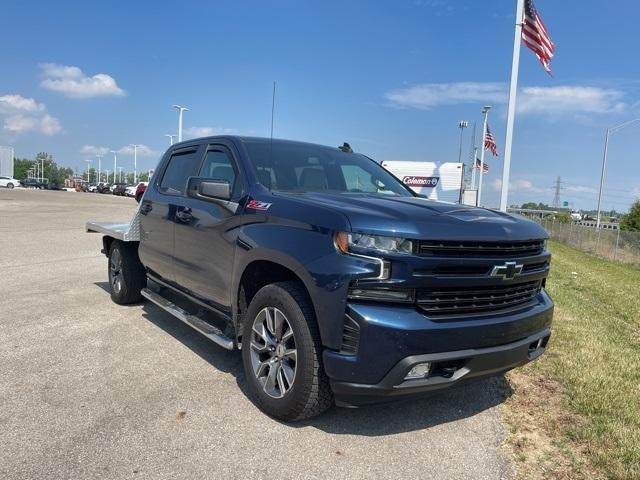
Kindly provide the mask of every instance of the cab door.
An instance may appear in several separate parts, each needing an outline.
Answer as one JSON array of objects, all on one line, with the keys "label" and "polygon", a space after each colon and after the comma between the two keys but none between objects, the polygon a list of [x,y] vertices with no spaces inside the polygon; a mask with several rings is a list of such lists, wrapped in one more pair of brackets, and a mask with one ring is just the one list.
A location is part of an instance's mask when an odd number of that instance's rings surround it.
[{"label": "cab door", "polygon": [[175,240],[175,216],[178,206],[186,188],[187,178],[194,175],[199,166],[201,148],[198,144],[170,151],[165,161],[162,165],[157,179],[151,184],[140,205],[141,223],[141,241],[139,249],[140,259],[147,269],[160,278],[171,282],[175,280],[173,261]]},{"label": "cab door", "polygon": [[245,188],[231,144],[218,143],[207,146],[202,163],[196,176],[214,180],[226,180],[231,187],[231,200],[224,200],[182,197],[182,205],[176,209],[174,264],[176,282],[190,293],[207,301],[224,313],[231,313],[230,292],[234,261],[236,240],[241,222],[239,201]]}]

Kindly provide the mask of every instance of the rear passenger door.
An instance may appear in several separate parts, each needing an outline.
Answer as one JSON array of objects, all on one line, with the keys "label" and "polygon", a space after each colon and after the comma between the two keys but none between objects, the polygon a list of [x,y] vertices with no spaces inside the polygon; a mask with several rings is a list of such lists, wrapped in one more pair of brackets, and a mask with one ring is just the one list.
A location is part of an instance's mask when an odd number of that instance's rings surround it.
[{"label": "rear passenger door", "polygon": [[149,185],[149,189],[140,205],[142,240],[139,250],[140,257],[144,265],[155,274],[168,281],[175,281],[175,274],[173,265],[175,222],[175,217],[178,206],[182,204],[182,197],[185,191],[188,177],[193,176],[199,167],[202,149],[198,144],[173,150],[168,158],[161,167],[157,180]]},{"label": "rear passenger door", "polygon": [[179,207],[176,214],[174,265],[177,283],[191,293],[211,303],[217,308],[225,313],[231,313],[230,289],[235,252],[236,241],[241,219],[239,212],[239,201],[245,189],[244,182],[230,144],[208,144],[201,166],[195,175],[209,179],[227,180],[232,188],[231,200],[227,201],[222,200],[185,197],[183,207]]}]

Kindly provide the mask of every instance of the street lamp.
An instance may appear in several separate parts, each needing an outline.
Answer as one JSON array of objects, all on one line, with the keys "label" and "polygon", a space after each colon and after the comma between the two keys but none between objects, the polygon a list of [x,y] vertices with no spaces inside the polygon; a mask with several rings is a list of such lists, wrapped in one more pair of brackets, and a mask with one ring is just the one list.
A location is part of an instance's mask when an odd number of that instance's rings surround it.
[{"label": "street lamp", "polygon": [[[487,128],[487,124],[488,114],[492,106],[485,106],[482,111],[483,116],[484,114],[483,124],[483,128],[481,140],[481,153],[479,174],[478,189],[476,206],[481,206],[481,201],[483,178],[484,162],[485,148],[484,148],[486,136]],[[475,158],[474,160],[474,167],[475,165]]]},{"label": "street lamp", "polygon": [[90,166],[92,162],[92,160],[90,159],[85,160],[87,163],[87,184],[91,183],[90,182]]},{"label": "street lamp", "polygon": [[119,180],[121,184],[122,182],[122,175],[123,167],[121,166],[117,167],[119,168]]},{"label": "street lamp", "polygon": [[458,163],[461,163],[462,142],[463,133],[464,129],[468,127],[468,121],[463,120],[459,122],[458,126],[460,129],[459,153],[459,156]]},{"label": "street lamp", "polygon": [[96,184],[100,183],[101,179],[101,158],[104,156],[100,154],[96,154],[96,156],[98,159],[98,168],[97,179]]},{"label": "street lamp", "polygon": [[183,118],[183,114],[185,111],[189,111],[190,110],[186,107],[178,105],[173,105],[173,108],[177,109],[179,115],[178,118],[178,142],[182,142],[182,132]]},{"label": "street lamp", "polygon": [[137,148],[141,146],[142,145],[136,144],[130,144],[131,148],[132,146],[134,150],[134,184],[137,184]]},{"label": "street lamp", "polygon": [[597,211],[597,219],[596,228],[600,228],[601,220],[601,203],[603,188],[606,165],[607,159],[609,138],[611,134],[623,129],[624,128],[633,124],[640,121],[640,118],[636,118],[606,130],[604,151],[601,172],[600,186],[599,189]]},{"label": "street lamp", "polygon": [[[116,182],[117,164],[117,151],[113,150],[110,150],[111,154],[112,152],[114,156],[114,161],[113,180],[114,185]],[[108,175],[107,177],[107,184],[108,182]]]},{"label": "street lamp", "polygon": [[175,135],[169,134],[168,134],[163,135],[169,138],[170,145],[173,145],[174,141],[174,139],[177,135],[173,134]]}]

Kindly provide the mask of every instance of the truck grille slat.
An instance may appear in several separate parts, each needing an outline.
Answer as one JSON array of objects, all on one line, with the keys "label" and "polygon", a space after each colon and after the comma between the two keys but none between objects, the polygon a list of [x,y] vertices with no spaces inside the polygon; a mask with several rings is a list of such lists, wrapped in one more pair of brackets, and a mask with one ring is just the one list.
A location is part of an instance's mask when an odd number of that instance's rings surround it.
[{"label": "truck grille slat", "polygon": [[457,257],[464,256],[489,257],[512,257],[531,256],[541,254],[544,249],[544,240],[522,241],[507,242],[447,241],[440,241],[424,240],[417,243],[417,254],[425,256],[453,256]]},{"label": "truck grille slat", "polygon": [[483,288],[475,287],[467,289],[454,288],[440,291],[418,290],[417,295],[417,305],[427,314],[431,316],[461,314],[472,316],[489,312],[495,312],[516,307],[524,307],[534,301],[541,288],[541,281],[535,281],[506,286],[490,286]]}]

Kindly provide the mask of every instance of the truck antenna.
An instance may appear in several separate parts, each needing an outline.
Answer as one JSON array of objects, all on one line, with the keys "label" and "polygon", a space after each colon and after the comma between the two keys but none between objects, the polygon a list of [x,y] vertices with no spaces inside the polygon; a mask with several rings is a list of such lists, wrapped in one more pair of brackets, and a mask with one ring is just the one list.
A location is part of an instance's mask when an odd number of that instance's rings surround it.
[{"label": "truck antenna", "polygon": [[273,84],[272,101],[271,122],[271,131],[270,136],[271,142],[273,139],[274,119],[275,102],[276,88],[276,81],[274,81]]}]

